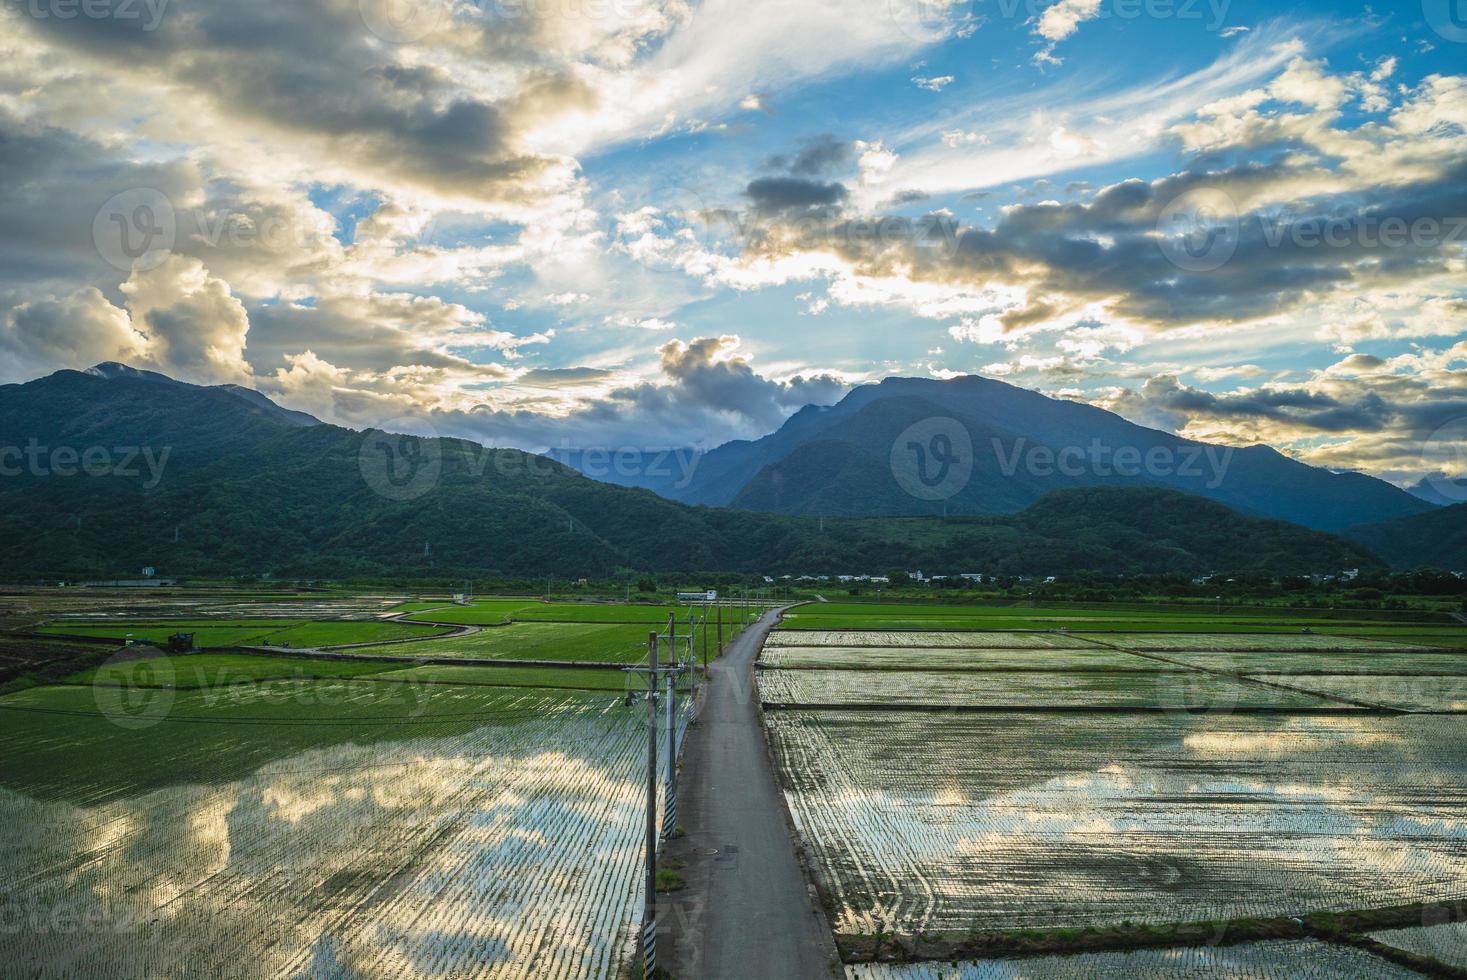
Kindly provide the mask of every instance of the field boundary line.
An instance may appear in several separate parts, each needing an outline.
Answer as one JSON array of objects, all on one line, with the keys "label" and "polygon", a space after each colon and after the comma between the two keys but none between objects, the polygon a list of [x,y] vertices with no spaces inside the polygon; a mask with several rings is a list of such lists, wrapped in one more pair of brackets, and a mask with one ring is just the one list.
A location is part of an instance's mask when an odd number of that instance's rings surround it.
[{"label": "field boundary line", "polygon": [[399,655],[376,655],[330,652],[325,648],[271,648],[247,646],[216,648],[213,652],[232,650],[249,654],[300,659],[318,659],[369,662],[401,663],[424,666],[462,666],[492,668],[505,667],[526,667],[619,670],[634,662],[617,663],[598,661],[513,660],[502,658],[465,658]]},{"label": "field boundary line", "polygon": [[[1170,659],[1154,652],[1140,652],[1112,644],[1105,644],[1100,641],[1092,641],[1104,647],[1173,666],[1218,677],[1224,677],[1273,689],[1305,694],[1326,701],[1341,703],[1356,708],[1390,714],[1409,714],[1410,712],[1373,703],[1331,694],[1327,694],[1258,679],[1252,676],[1236,672],[1209,668]],[[1235,706],[1230,713],[1241,713],[1246,710]],[[1286,651],[1230,651],[1237,652],[1292,652]]]}]

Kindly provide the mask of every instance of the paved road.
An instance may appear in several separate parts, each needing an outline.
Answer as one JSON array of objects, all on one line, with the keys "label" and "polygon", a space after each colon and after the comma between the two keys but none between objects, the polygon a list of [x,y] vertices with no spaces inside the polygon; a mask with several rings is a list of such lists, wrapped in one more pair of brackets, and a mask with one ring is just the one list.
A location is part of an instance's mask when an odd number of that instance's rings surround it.
[{"label": "paved road", "polygon": [[836,953],[830,930],[797,860],[782,796],[774,780],[752,693],[753,659],[778,614],[770,613],[730,645],[728,652],[711,666],[707,697],[698,725],[690,729],[684,748],[678,810],[687,835],[667,853],[685,864],[686,889],[660,899],[660,961],[679,980],[817,980],[834,976]]}]

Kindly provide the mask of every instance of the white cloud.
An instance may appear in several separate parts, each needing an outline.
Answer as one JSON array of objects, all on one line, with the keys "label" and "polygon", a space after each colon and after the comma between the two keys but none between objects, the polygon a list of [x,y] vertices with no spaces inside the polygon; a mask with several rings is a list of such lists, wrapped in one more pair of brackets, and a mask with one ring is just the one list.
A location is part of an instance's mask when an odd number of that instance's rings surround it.
[{"label": "white cloud", "polygon": [[921,76],[913,77],[912,81],[917,87],[934,93],[940,92],[954,81],[955,77],[951,75],[943,75],[941,76],[925,77]]}]

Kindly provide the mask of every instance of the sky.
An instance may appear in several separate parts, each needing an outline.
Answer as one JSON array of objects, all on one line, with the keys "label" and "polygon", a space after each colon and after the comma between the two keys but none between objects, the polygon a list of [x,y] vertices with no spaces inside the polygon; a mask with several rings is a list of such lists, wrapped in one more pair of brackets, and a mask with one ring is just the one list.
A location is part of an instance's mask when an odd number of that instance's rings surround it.
[{"label": "sky", "polygon": [[1265,442],[1308,462],[1409,483],[1433,471],[1467,472],[1467,11],[1459,0],[1355,4],[1231,0],[11,0],[0,16],[0,383],[113,359],[197,383],[240,383],[335,423],[460,436],[516,448],[712,446],[769,432],[805,403],[833,404],[854,385],[893,375],[944,378],[972,372],[1110,409],[1144,424],[1231,445]]}]

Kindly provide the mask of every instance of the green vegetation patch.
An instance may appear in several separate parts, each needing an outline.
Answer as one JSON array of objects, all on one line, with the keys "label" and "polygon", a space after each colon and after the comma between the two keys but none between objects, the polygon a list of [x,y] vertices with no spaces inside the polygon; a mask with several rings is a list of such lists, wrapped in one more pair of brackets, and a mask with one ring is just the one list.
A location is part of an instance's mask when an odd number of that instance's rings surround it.
[{"label": "green vegetation patch", "polygon": [[[536,599],[478,599],[467,605],[415,603],[406,608],[422,606],[407,618],[417,621],[447,623],[458,625],[500,625],[513,622],[614,623],[640,623],[657,626],[665,626],[670,615],[675,616],[680,625],[687,622],[690,607],[670,605],[627,603],[547,602]],[[710,622],[716,614],[710,609]],[[730,613],[725,609],[725,619],[730,618]],[[696,611],[701,616],[701,607]]]},{"label": "green vegetation patch", "polygon": [[0,786],[40,799],[63,799],[92,806],[164,786],[191,784],[211,785],[233,781],[274,759],[335,746],[463,735],[483,726],[538,717],[569,699],[597,698],[604,707],[613,703],[601,694],[406,682],[392,683],[361,677],[329,680],[276,680],[211,686],[196,690],[64,686],[40,687],[0,698]]},{"label": "green vegetation patch", "polygon": [[503,666],[495,662],[484,666],[426,665],[395,670],[383,677],[391,680],[457,684],[493,687],[528,687],[554,689],[599,691],[621,693],[629,688],[639,688],[646,683],[615,669],[600,669]]},{"label": "green vegetation patch", "polygon": [[388,661],[318,659],[259,656],[247,654],[216,654],[203,653],[110,662],[78,673],[65,680],[72,684],[99,684],[135,688],[170,687],[183,690],[276,679],[324,679],[366,676],[393,670],[401,665]]},{"label": "green vegetation patch", "polygon": [[432,640],[414,644],[364,647],[351,651],[358,654],[496,660],[527,660],[581,662],[630,663],[646,659],[647,637],[652,627],[624,624],[586,624],[530,623],[486,628],[476,634]]},{"label": "green vegetation patch", "polygon": [[195,645],[202,649],[233,646],[276,645],[302,648],[432,637],[449,631],[438,627],[374,620],[313,621],[306,620],[272,619],[223,621],[218,620],[180,619],[176,620],[127,620],[104,624],[66,621],[48,623],[37,632],[53,635],[91,636],[121,640],[130,637],[136,642],[164,647],[174,633],[193,633]]}]

